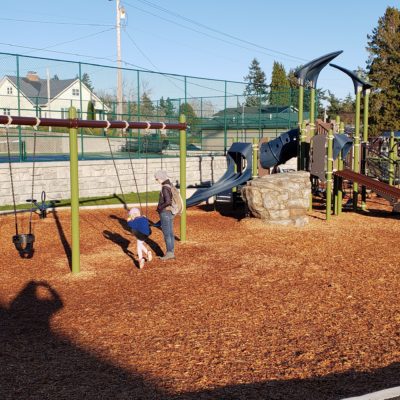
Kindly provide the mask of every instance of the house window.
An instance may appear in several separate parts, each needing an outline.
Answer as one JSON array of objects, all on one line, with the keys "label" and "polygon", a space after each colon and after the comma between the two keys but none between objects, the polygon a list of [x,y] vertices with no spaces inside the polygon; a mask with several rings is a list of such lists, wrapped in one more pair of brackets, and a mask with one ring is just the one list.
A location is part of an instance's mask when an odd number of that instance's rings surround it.
[{"label": "house window", "polygon": [[9,95],[13,93],[13,88],[11,87],[7,87],[7,94]]},{"label": "house window", "polygon": [[10,108],[3,108],[3,115],[11,115]]},{"label": "house window", "polygon": [[75,96],[79,96],[79,89],[72,89],[72,95]]}]

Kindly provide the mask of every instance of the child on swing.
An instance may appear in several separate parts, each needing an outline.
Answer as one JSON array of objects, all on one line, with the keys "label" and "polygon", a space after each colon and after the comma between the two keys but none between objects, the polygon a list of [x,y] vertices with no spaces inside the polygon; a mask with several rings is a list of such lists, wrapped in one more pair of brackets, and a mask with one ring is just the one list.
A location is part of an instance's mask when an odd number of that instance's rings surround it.
[{"label": "child on swing", "polygon": [[139,264],[139,268],[142,269],[145,264],[145,258],[143,257],[143,253],[145,254],[148,261],[152,261],[152,254],[151,250],[146,247],[145,242],[151,233],[148,219],[144,216],[141,216],[140,210],[137,208],[131,208],[128,214],[127,223],[132,233],[137,239],[137,251]]}]

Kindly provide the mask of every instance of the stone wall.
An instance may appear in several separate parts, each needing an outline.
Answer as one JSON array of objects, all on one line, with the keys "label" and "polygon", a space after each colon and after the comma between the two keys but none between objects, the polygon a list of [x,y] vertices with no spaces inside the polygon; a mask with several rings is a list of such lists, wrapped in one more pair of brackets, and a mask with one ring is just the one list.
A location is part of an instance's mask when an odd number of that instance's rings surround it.
[{"label": "stone wall", "polygon": [[263,176],[250,181],[242,190],[242,195],[252,215],[263,220],[267,223],[285,225],[305,226],[308,222],[307,211],[309,207],[311,190],[310,177],[309,173],[304,171],[281,173]]},{"label": "stone wall", "polygon": [[[104,160],[100,161],[79,161],[79,197],[89,197],[106,196],[114,194],[121,194],[121,191],[114,166],[112,160]],[[70,175],[69,162],[35,162],[34,197],[40,200],[40,194],[44,190],[49,200],[64,199],[70,198]],[[154,179],[154,172],[160,169],[165,169],[175,184],[179,181],[179,158],[147,159],[132,159],[133,168],[139,192],[154,191],[159,190],[159,185]],[[214,182],[220,178],[227,169],[226,156],[197,156],[187,158],[187,166],[186,170],[188,186],[208,181]],[[12,172],[16,204],[25,203],[27,198],[31,198],[32,176],[32,163],[12,163]],[[121,184],[123,193],[137,192],[129,158],[128,160],[116,160],[117,169]],[[12,194],[9,167],[8,163],[0,163],[0,205],[12,205]],[[187,196],[191,195],[192,191],[187,189]]]}]

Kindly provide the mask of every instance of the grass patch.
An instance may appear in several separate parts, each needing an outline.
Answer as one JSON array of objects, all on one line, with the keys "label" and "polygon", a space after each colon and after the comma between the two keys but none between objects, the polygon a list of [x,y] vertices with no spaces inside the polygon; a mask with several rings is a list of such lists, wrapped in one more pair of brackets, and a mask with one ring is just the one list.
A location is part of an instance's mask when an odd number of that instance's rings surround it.
[{"label": "grass patch", "polygon": [[[159,195],[159,191],[154,191],[156,192],[140,193],[139,195],[136,193],[132,193],[124,194],[124,196],[120,194],[116,194],[108,196],[96,197],[84,197],[79,199],[80,206],[95,206],[108,205],[130,203],[142,203],[142,204],[158,202]],[[71,205],[71,199],[64,199],[56,203],[54,207],[67,207]],[[16,208],[19,210],[27,209],[28,211],[30,208],[30,204],[28,203],[17,204]],[[13,205],[5,205],[0,207],[0,211],[4,211],[13,210]],[[45,202],[49,204],[49,201]]]}]

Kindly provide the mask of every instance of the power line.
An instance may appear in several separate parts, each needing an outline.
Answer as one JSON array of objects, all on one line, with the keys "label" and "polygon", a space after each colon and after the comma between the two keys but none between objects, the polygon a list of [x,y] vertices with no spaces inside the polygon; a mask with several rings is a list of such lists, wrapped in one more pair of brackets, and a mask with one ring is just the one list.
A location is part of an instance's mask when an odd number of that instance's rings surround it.
[{"label": "power line", "polygon": [[[60,51],[56,51],[48,50],[48,49],[62,45],[67,44],[91,37],[96,36],[102,33],[115,29],[115,27],[111,28],[87,35],[77,38],[63,42],[61,42],[48,46],[41,48],[37,48],[26,46],[17,45],[8,43],[0,42],[0,44],[15,47],[29,49],[33,50],[24,54],[29,54],[38,51],[44,51],[57,53],[64,54],[74,55],[78,56],[82,56],[82,55],[71,53],[64,52]],[[97,58],[101,59],[98,57],[91,57],[93,58]],[[103,59],[107,59],[105,58],[100,58]],[[87,57],[89,56],[85,56],[83,57]]]},{"label": "power line", "polygon": [[31,23],[50,24],[61,25],[82,26],[89,26],[106,27],[110,27],[115,25],[109,24],[89,23],[78,23],[70,22],[50,21],[36,20],[16,19],[10,18],[0,17],[0,20],[7,21],[18,22]]},{"label": "power line", "polygon": [[[43,51],[51,53],[69,55],[80,57],[82,57],[92,59],[104,60],[109,61],[114,63],[117,60],[113,59],[104,57],[100,57],[85,55],[77,53],[66,52],[60,51],[50,50],[32,47],[19,45],[11,43],[0,42],[0,45],[19,48],[32,50],[37,51]],[[31,53],[29,52],[30,53],[21,54],[22,56]],[[62,61],[66,61],[64,60],[59,60]],[[16,54],[11,54],[14,55]]]},{"label": "power line", "polygon": [[[163,17],[159,15],[155,14],[151,12],[135,6],[128,4],[125,2],[123,3],[142,12],[153,16],[157,18],[168,22],[174,25],[179,26],[183,28],[200,34],[207,37],[218,40],[225,43],[238,47],[243,48],[249,51],[253,52],[254,50],[242,45],[220,38],[217,37],[202,31],[195,29]],[[263,54],[265,54],[271,57],[275,57],[271,54],[269,54],[259,50],[255,50]]]},{"label": "power line", "polygon": [[[177,13],[168,10],[147,0],[136,0],[142,3],[168,14],[197,26],[208,30],[237,41],[251,46],[287,57],[301,61],[307,61],[306,59],[265,47],[255,43],[221,31],[201,23]],[[188,27],[186,26],[162,17],[156,14],[151,13],[151,12],[132,5],[125,1],[124,3],[129,6],[137,9],[140,11],[147,13],[156,17],[167,21],[174,24],[215,39],[240,47],[250,50],[249,48],[244,46],[241,46],[235,43],[228,41],[222,39]],[[273,57],[273,55],[262,51],[260,52],[269,56]]]}]

